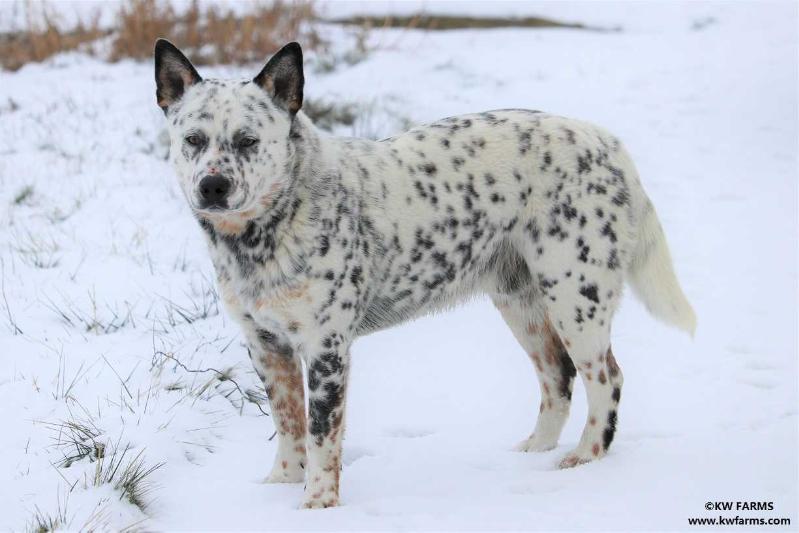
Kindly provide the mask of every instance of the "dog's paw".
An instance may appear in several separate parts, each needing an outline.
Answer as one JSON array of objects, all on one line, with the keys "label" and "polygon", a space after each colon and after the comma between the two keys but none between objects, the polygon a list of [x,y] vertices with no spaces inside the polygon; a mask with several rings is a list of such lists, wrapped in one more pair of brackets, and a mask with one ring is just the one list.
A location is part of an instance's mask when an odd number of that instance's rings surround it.
[{"label": "dog's paw", "polygon": [[514,451],[521,452],[545,452],[554,449],[557,445],[557,441],[550,439],[542,439],[533,434],[528,438],[520,442],[514,447]]},{"label": "dog's paw", "polygon": [[329,479],[324,479],[324,476],[315,476],[310,479],[306,485],[304,493],[304,501],[300,508],[305,509],[317,509],[335,507],[339,505],[339,496],[337,480]]},{"label": "dog's paw", "polygon": [[573,454],[569,454],[562,459],[558,464],[558,468],[563,469],[572,468],[579,465],[584,464],[592,460],[589,458],[584,458]]},{"label": "dog's paw", "polygon": [[314,495],[307,497],[301,506],[301,509],[320,509],[324,508],[337,507],[339,504],[338,496],[329,493],[325,494],[322,494],[318,496]]},{"label": "dog's paw", "polygon": [[584,464],[600,458],[605,455],[604,449],[598,444],[594,444],[589,452],[578,449],[568,454],[562,459],[558,465],[560,469],[572,468],[576,466]]}]

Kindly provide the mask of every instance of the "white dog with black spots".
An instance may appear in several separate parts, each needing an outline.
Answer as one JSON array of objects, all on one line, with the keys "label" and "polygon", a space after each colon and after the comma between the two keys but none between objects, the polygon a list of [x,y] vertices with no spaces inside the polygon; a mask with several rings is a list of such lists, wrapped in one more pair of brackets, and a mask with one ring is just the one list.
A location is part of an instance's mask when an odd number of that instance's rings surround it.
[{"label": "white dog with black spots", "polygon": [[226,308],[242,327],[254,366],[265,386],[278,434],[278,453],[267,482],[305,482],[304,508],[337,506],[350,346],[357,337],[451,306],[474,294],[488,294],[535,366],[541,386],[540,414],[533,433],[517,449],[540,452],[555,447],[569,411],[574,376],[579,373],[587,391],[588,418],[578,446],[561,460],[560,467],[572,467],[604,456],[614,437],[623,378],[610,347],[611,322],[626,280],[654,316],[691,333],[696,318],[677,281],[661,226],[628,155],[616,137],[590,124],[535,111],[504,110],[447,118],[380,141],[331,137],[320,132],[302,112],[304,78],[300,45],[291,42],[274,55],[255,79],[243,81],[203,80],[185,56],[168,41],[158,40],[155,50],[157,100],[166,115],[171,142],[170,156],[189,206],[204,230]]}]

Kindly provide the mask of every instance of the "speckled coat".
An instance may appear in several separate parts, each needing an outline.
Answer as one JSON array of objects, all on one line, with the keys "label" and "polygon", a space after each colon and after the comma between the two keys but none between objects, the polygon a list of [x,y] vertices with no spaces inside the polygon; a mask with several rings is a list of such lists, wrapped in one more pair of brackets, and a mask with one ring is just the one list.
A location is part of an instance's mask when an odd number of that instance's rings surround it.
[{"label": "speckled coat", "polygon": [[[301,111],[303,82],[301,49],[295,43],[285,46],[253,81],[202,80],[186,58],[165,40],[156,46],[157,98],[168,119],[172,145],[171,155],[185,195],[206,235],[226,307],[242,326],[254,366],[265,385],[280,444],[268,482],[306,482],[304,507],[337,506],[350,344],[358,337],[455,304],[474,294],[488,294],[537,369],[541,390],[540,415],[533,433],[518,446],[521,451],[545,451],[555,446],[568,413],[574,376],[579,372],[587,391],[589,414],[580,443],[559,463],[566,468],[604,456],[614,437],[623,377],[610,348],[610,325],[626,280],[656,317],[692,332],[696,319],[675,278],[663,232],[627,153],[616,138],[594,125],[535,111],[503,110],[447,118],[379,142],[323,136]],[[215,195],[206,184],[221,183]]]}]

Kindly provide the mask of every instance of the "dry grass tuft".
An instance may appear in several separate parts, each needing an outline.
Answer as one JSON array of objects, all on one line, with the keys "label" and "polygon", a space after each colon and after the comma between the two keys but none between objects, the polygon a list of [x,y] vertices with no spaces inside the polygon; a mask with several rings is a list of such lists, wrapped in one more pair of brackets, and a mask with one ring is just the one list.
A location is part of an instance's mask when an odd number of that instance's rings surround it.
[{"label": "dry grass tuft", "polygon": [[51,431],[52,446],[58,450],[64,457],[56,463],[59,468],[68,468],[73,464],[86,458],[91,462],[102,459],[105,454],[105,444],[97,439],[102,433],[92,420],[86,421],[75,419],[56,422],[43,422],[43,425]]},{"label": "dry grass tuft", "polygon": [[202,44],[212,44],[214,52],[210,57],[203,57],[201,53],[197,58],[198,62],[225,63],[244,63],[254,61],[263,61],[266,54],[271,54],[289,41],[298,40],[303,43],[304,48],[313,50],[321,45],[322,41],[310,22],[316,20],[316,14],[312,3],[307,1],[287,3],[277,1],[269,6],[258,6],[253,12],[239,18],[234,17],[231,12],[225,13],[216,11],[213,6],[208,12],[205,30],[201,35],[202,42],[188,43],[196,47]]},{"label": "dry grass tuft", "polygon": [[57,53],[73,50],[86,43],[93,42],[107,33],[99,28],[99,15],[95,14],[88,20],[81,20],[75,28],[69,31],[63,31],[60,26],[60,22],[56,14],[45,4],[26,3],[24,7],[26,20],[25,27],[18,31],[0,34],[0,67],[11,70],[17,70],[27,63],[41,61]]},{"label": "dry grass tuft", "polygon": [[474,29],[515,28],[566,28],[603,31],[618,31],[618,28],[604,28],[592,27],[579,23],[569,23],[543,17],[477,17],[454,15],[419,14],[404,16],[356,16],[332,20],[336,23],[372,27],[412,29],[431,30]]},{"label": "dry grass tuft", "polygon": [[113,29],[101,29],[99,11],[87,20],[81,20],[74,29],[64,30],[60,20],[47,3],[23,3],[26,25],[16,31],[0,34],[0,67],[14,71],[29,62],[42,61],[55,54],[75,49],[110,35],[110,50],[108,59],[116,61],[128,58],[137,59],[151,59],[155,40],[160,37],[168,38],[185,51],[192,61],[199,65],[212,64],[239,64],[263,60],[287,42],[295,40],[301,41],[304,47],[311,50],[319,48],[323,43],[315,28],[317,15],[313,0],[275,1],[268,3],[257,3],[241,14],[222,3],[201,4],[194,0],[183,10],[176,10],[168,0],[125,0],[118,8]]},{"label": "dry grass tuft", "polygon": [[129,57],[140,59],[151,56],[153,44],[157,38],[170,35],[177,22],[177,18],[170,4],[157,2],[153,0],[130,0],[121,6],[117,16],[117,31],[111,48],[110,59],[116,61]]},{"label": "dry grass tuft", "polygon": [[327,102],[319,100],[309,99],[304,102],[303,111],[314,123],[318,127],[327,131],[333,131],[333,128],[339,125],[352,126],[358,117],[358,109],[356,103],[349,103]]},{"label": "dry grass tuft", "polygon": [[59,506],[55,515],[42,512],[37,506],[32,516],[29,520],[26,526],[26,531],[32,533],[51,533],[67,527],[66,504],[62,509],[60,499]]},{"label": "dry grass tuft", "polygon": [[238,15],[230,8],[224,9],[221,4],[212,4],[202,7],[194,0],[184,14],[177,15],[169,4],[151,0],[129,0],[119,13],[117,25],[119,29],[112,46],[111,60],[127,58],[145,59],[151,57],[153,44],[158,37],[166,37],[183,49],[195,64],[237,64],[260,61],[289,41],[300,40],[307,49],[314,49],[322,43],[313,26],[317,14],[311,1],[285,2],[278,0],[268,4],[258,4],[246,13]]},{"label": "dry grass tuft", "polygon": [[143,455],[144,449],[126,462],[125,459],[131,449],[130,444],[122,448],[117,441],[116,445],[109,444],[105,447],[111,450],[97,459],[94,475],[92,481],[93,486],[100,486],[104,484],[112,484],[114,488],[120,492],[120,500],[124,498],[142,511],[146,511],[150,502],[149,496],[154,487],[150,479],[152,473],[163,467],[165,463],[161,462],[151,466],[147,465]]}]

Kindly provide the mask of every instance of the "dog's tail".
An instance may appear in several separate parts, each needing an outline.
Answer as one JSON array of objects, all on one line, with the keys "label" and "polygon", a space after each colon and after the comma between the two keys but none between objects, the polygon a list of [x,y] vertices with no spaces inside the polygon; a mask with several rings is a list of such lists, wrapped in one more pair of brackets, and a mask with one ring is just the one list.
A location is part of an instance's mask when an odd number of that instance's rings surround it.
[{"label": "dog's tail", "polygon": [[653,205],[647,200],[638,228],[637,240],[628,269],[628,281],[634,293],[641,300],[652,315],[666,323],[685,331],[693,337],[696,327],[696,315],[683,292],[674,272],[670,254],[664,234]]}]

